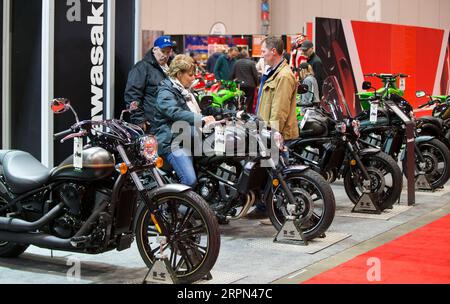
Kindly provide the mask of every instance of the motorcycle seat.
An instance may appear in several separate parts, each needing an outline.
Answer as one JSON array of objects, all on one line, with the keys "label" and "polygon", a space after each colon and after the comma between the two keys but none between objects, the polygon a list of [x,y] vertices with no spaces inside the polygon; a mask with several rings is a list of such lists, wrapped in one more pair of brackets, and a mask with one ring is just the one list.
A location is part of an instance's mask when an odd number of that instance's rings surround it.
[{"label": "motorcycle seat", "polygon": [[431,116],[424,116],[417,119],[426,123],[430,123],[437,126],[438,128],[442,129],[443,127],[443,121],[442,119]]},{"label": "motorcycle seat", "polygon": [[6,181],[12,192],[16,194],[21,194],[40,187],[47,183],[50,179],[51,171],[30,154],[26,152],[13,150],[0,150],[0,163],[3,167],[3,173]]}]

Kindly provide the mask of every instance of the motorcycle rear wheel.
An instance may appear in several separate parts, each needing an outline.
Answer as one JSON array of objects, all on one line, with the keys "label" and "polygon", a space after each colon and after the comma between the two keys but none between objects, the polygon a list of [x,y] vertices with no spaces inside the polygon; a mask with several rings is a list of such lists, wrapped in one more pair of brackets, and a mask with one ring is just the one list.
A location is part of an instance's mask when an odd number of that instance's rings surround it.
[{"label": "motorcycle rear wheel", "polygon": [[[0,257],[3,258],[15,258],[19,256],[24,252],[25,252],[29,245],[23,245],[9,242],[1,241],[0,239]],[[1,196],[0,197],[0,207],[4,207],[7,203],[6,199]],[[2,214],[0,214],[0,216],[6,216],[7,211]]]}]

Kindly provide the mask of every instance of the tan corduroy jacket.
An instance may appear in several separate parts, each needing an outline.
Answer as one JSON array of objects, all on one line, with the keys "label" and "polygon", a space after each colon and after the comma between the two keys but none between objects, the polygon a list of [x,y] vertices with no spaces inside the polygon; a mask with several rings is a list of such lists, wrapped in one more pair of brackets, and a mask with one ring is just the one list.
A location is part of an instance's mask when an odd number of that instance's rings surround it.
[{"label": "tan corduroy jacket", "polygon": [[278,130],[283,136],[285,140],[291,140],[299,137],[299,130],[296,112],[296,97],[297,85],[295,77],[285,60],[277,70],[264,84],[262,93],[257,113],[260,117],[272,127],[277,128]]}]

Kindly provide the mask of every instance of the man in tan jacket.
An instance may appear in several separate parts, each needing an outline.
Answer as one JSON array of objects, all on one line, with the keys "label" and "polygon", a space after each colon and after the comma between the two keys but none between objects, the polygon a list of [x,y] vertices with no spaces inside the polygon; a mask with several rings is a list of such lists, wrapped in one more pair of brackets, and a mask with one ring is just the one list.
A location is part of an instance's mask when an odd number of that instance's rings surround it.
[{"label": "man in tan jacket", "polygon": [[292,140],[299,137],[298,121],[296,115],[296,97],[297,85],[295,77],[283,56],[284,44],[280,37],[268,37],[263,42],[262,47],[262,54],[266,63],[271,68],[263,74],[258,99],[258,105],[257,112],[260,117],[271,126],[276,127],[283,136],[285,140]]},{"label": "man in tan jacket", "polygon": [[[257,114],[267,123],[272,127],[277,129],[283,136],[285,140],[292,140],[299,137],[298,123],[296,115],[296,97],[297,85],[295,77],[283,56],[284,44],[281,38],[275,37],[268,37],[263,42],[261,48],[263,57],[269,68],[262,76],[258,97]],[[246,216],[250,219],[262,219],[267,218],[267,214],[265,204],[259,200],[254,211]],[[269,225],[270,221],[266,219],[260,223]]]}]

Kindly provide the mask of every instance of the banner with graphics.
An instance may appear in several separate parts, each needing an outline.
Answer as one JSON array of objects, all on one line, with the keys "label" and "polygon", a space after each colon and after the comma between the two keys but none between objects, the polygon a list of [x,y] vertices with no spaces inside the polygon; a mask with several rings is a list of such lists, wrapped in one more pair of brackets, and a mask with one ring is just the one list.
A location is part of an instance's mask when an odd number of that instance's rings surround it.
[{"label": "banner with graphics", "polygon": [[[375,87],[381,87],[380,79],[370,78],[364,78],[364,74],[377,73],[397,74],[401,73],[411,75],[406,81],[405,97],[416,108],[425,101],[415,98],[415,90],[423,90],[432,94],[449,94],[449,37],[448,30],[378,23],[322,18],[316,18],[316,48],[318,56],[322,59],[327,74],[336,76],[340,83],[347,101],[354,112],[358,112],[362,109],[354,93],[362,91],[361,85],[364,80],[370,80]],[[418,115],[428,114],[428,111],[418,111]]]},{"label": "banner with graphics", "polygon": [[[54,66],[54,96],[68,98],[81,119],[101,120],[104,116],[106,77],[106,24],[107,1],[101,0],[90,0],[86,1],[55,1],[55,32],[54,45],[55,49]],[[72,113],[68,112],[54,117],[54,125],[55,133],[69,128],[75,121]],[[56,143],[54,159],[56,165],[73,152],[73,141],[62,144]]]}]

